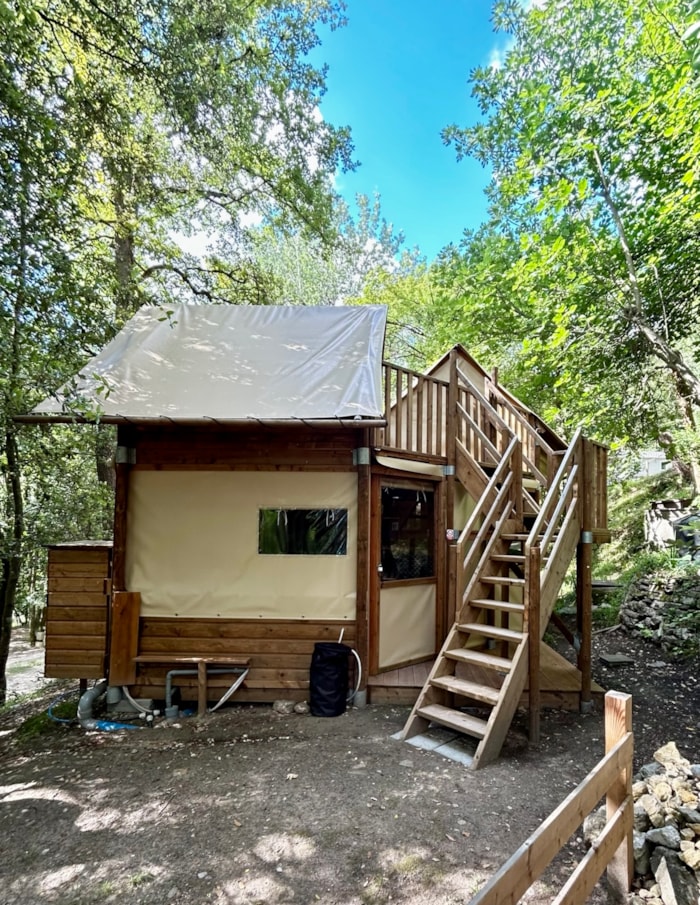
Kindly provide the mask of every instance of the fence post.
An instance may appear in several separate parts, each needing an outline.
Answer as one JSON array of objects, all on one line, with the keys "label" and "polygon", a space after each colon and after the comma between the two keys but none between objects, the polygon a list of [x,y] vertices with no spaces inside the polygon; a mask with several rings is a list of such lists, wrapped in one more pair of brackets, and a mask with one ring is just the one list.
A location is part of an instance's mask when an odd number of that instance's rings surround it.
[{"label": "fence post", "polygon": [[[609,789],[606,799],[606,812],[608,821],[629,795],[630,804],[626,811],[625,824],[625,838],[613,856],[607,868],[607,877],[611,900],[615,902],[624,902],[632,884],[634,864],[633,859],[633,808],[631,803],[632,789],[632,755],[625,769],[616,779]],[[618,743],[623,736],[632,731],[632,696],[620,692],[610,691],[605,694],[605,749],[607,753]]]},{"label": "fence post", "polygon": [[528,635],[529,707],[529,740],[531,745],[538,745],[540,741],[540,662],[541,622],[540,603],[541,577],[541,549],[537,547],[526,547],[525,580],[525,604],[524,613]]}]

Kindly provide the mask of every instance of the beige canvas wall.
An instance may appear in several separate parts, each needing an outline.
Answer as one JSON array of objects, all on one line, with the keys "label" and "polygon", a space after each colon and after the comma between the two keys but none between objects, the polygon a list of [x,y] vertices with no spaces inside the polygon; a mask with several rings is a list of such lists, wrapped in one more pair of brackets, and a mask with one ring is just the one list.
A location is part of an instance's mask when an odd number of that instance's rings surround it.
[{"label": "beige canvas wall", "polygon": [[396,664],[431,656],[435,653],[436,636],[436,609],[435,584],[423,584],[381,589],[379,623],[379,669],[386,668]]},{"label": "beige canvas wall", "polygon": [[[126,570],[127,588],[142,594],[142,615],[247,618],[320,619],[355,619],[357,519],[356,508],[357,479],[355,473],[132,471],[130,482]],[[347,556],[258,555],[258,513],[260,508],[348,508]]]}]

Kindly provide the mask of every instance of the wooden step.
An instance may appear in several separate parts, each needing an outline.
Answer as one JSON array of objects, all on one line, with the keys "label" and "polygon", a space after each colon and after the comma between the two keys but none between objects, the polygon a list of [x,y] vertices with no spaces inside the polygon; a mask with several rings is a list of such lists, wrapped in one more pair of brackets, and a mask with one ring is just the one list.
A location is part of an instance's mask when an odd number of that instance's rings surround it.
[{"label": "wooden step", "polygon": [[523,638],[523,633],[510,629],[487,625],[482,623],[467,623],[458,625],[458,629],[463,632],[467,632],[504,641],[512,641],[518,644]]},{"label": "wooden step", "polygon": [[484,737],[487,726],[487,722],[478,718],[474,717],[441,705],[433,704],[419,708],[418,715],[424,718],[480,739]]},{"label": "wooden step", "polygon": [[511,660],[476,650],[461,648],[457,648],[443,652],[446,658],[469,664],[481,666],[504,672],[508,672],[511,667]]},{"label": "wooden step", "polygon": [[525,562],[525,555],[507,554],[492,554],[491,559],[498,562],[521,564]]},{"label": "wooden step", "polygon": [[479,579],[482,583],[498,585],[519,586],[524,586],[524,578],[520,578],[508,576],[483,576]]},{"label": "wooden step", "polygon": [[435,678],[431,680],[431,685],[441,688],[451,693],[467,697],[488,704],[492,706],[496,704],[499,698],[499,690],[491,687],[482,685],[476,682],[471,681],[453,676],[445,676]]},{"label": "wooden step", "polygon": [[491,609],[496,611],[522,614],[524,611],[524,605],[521,603],[506,601],[499,601],[491,599],[480,598],[469,600],[469,604],[480,609]]},{"label": "wooden step", "polygon": [[516,541],[521,541],[523,542],[527,540],[530,534],[524,533],[511,533],[505,532],[500,535],[502,539],[515,542]]}]

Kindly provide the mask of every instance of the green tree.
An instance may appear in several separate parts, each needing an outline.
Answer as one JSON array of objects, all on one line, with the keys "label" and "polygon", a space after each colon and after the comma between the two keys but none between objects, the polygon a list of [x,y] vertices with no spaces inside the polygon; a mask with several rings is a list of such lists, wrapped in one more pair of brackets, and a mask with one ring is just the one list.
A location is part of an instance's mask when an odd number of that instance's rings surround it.
[{"label": "green tree", "polygon": [[[248,220],[254,216],[286,228],[291,224],[326,242],[335,238],[329,174],[351,165],[349,133],[321,121],[316,112],[325,76],[306,62],[318,22],[341,24],[341,4],[331,0],[219,0],[193,5],[182,0],[104,0],[0,0],[0,429],[0,514],[0,704],[5,698],[5,666],[26,536],[35,536],[36,509],[25,502],[36,499],[41,481],[36,440],[25,439],[13,419],[68,378],[141,303],[179,297],[226,301],[259,300],[259,275],[243,240]],[[208,232],[219,236],[223,247],[201,257],[183,250],[181,236]],[[104,502],[98,493],[96,518]]]},{"label": "green tree", "polygon": [[[498,353],[498,335],[509,337],[499,353],[504,365],[521,378],[529,396],[549,397],[551,407],[566,409],[568,423],[582,418],[595,426],[602,439],[623,439],[628,436],[659,437],[668,427],[675,438],[693,436],[700,397],[700,379],[696,368],[700,238],[698,214],[700,98],[682,41],[684,9],[675,1],[632,3],[628,0],[552,0],[543,7],[526,10],[519,3],[506,0],[494,6],[494,22],[513,42],[501,68],[478,69],[472,77],[484,120],[469,128],[449,127],[444,133],[460,155],[471,154],[493,170],[489,227],[466,240],[462,254],[452,261],[453,287],[466,286],[469,294],[452,293],[467,330],[475,308],[479,323]],[[686,446],[699,480],[697,449]]]}]

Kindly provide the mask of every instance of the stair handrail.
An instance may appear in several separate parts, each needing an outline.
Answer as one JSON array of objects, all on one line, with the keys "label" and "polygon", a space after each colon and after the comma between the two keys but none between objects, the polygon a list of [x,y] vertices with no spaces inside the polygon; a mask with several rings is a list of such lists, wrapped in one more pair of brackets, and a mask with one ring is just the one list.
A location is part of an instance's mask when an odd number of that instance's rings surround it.
[{"label": "stair handrail", "polygon": [[568,473],[573,466],[575,458],[578,454],[582,436],[582,431],[580,426],[576,431],[568,448],[561,462],[546,496],[540,507],[540,510],[530,531],[526,544],[526,549],[536,546],[542,546],[541,538],[558,505],[560,499],[563,495],[562,484],[564,484],[564,491],[570,489],[567,481]]},{"label": "stair handrail", "polygon": [[486,513],[484,504],[494,493],[497,489],[498,482],[503,480],[503,472],[505,471],[510,459],[521,442],[517,436],[513,436],[500,462],[496,468],[474,509],[469,517],[465,526],[461,532],[457,541],[459,547],[464,542],[469,535],[475,532],[477,520]]},{"label": "stair handrail", "polygon": [[457,365],[457,375],[461,380],[464,387],[474,396],[484,409],[489,418],[496,427],[500,430],[506,430],[510,435],[514,434],[511,428],[503,418],[498,413],[491,403],[487,399]]},{"label": "stair handrail", "polygon": [[[487,379],[490,392],[496,396],[497,400],[516,420],[528,436],[535,449],[540,448],[548,463],[548,473],[551,474],[550,469],[558,454],[529,421],[523,412],[506,396],[498,385],[492,381]],[[543,474],[535,462],[524,451],[523,456],[524,460],[530,467],[539,483],[544,487],[548,488],[548,477]],[[536,418],[541,421],[535,413],[530,413]],[[543,426],[548,426],[542,421]]]}]

